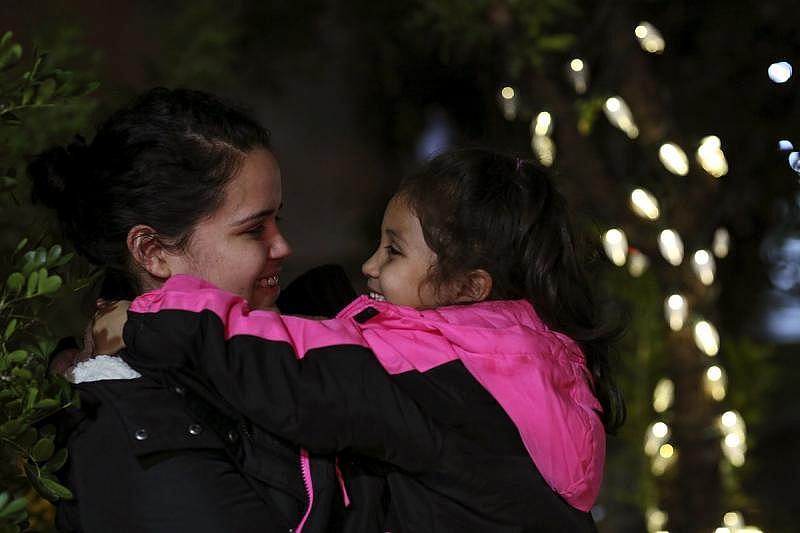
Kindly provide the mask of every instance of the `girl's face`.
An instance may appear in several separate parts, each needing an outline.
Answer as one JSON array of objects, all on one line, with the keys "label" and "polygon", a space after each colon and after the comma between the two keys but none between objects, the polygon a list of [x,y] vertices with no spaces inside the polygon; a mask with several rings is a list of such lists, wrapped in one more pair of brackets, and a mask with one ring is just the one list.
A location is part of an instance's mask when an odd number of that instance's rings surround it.
[{"label": "girl's face", "polygon": [[371,297],[395,304],[411,306],[417,308],[428,308],[442,305],[434,289],[427,280],[430,268],[436,263],[437,256],[426,244],[419,220],[409,208],[402,197],[394,196],[386,207],[381,228],[381,238],[378,248],[362,266],[362,271],[368,279],[367,284]]},{"label": "girl's face", "polygon": [[197,224],[185,252],[173,257],[172,274],[188,274],[203,278],[219,287],[244,297],[253,308],[266,309],[273,307],[280,291],[279,282],[282,261],[292,252],[276,223],[282,200],[281,175],[276,159],[267,149],[259,148],[248,153],[239,171],[226,186],[224,201],[217,210]]}]

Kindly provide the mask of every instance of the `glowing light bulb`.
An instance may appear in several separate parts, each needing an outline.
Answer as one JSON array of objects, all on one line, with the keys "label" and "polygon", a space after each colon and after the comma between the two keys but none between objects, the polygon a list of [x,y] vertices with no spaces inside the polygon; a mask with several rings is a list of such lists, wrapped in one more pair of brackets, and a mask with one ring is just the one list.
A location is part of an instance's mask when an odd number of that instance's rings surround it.
[{"label": "glowing light bulb", "polygon": [[628,250],[628,243],[625,234],[621,229],[615,228],[609,230],[604,234],[603,243],[606,254],[613,263],[618,266],[623,266],[626,261]]},{"label": "glowing light bulb", "polygon": [[657,199],[652,194],[646,190],[641,188],[638,188],[633,190],[630,196],[630,203],[633,210],[637,215],[650,220],[655,220],[659,217],[660,213]]},{"label": "glowing light bulb", "polygon": [[567,76],[571,82],[576,93],[581,94],[585,93],[588,87],[589,71],[587,63],[583,60],[579,58],[574,58],[568,63]]},{"label": "glowing light bulb", "polygon": [[624,132],[631,139],[638,137],[639,131],[635,123],[630,109],[622,97],[618,96],[614,96],[607,99],[603,107],[604,113],[611,124]]},{"label": "glowing light bulb", "polygon": [[659,235],[659,248],[662,255],[668,262],[674,266],[680,265],[683,259],[684,250],[682,241],[676,230],[667,229],[662,231]]},{"label": "glowing light bulb", "polygon": [[739,418],[735,411],[727,411],[722,414],[720,419],[722,424],[725,428],[732,428],[738,424]]},{"label": "glowing light bulb", "polygon": [[516,119],[518,108],[518,101],[515,89],[510,86],[504,86],[499,93],[499,97],[501,110],[505,119],[510,121]]},{"label": "glowing light bulb", "polygon": [[720,418],[719,424],[723,437],[721,444],[722,451],[725,456],[733,466],[742,466],[745,461],[745,454],[747,450],[746,439],[746,428],[743,420],[739,414],[734,411],[726,411]]},{"label": "glowing light bulb", "polygon": [[795,151],[789,153],[788,158],[789,165],[791,169],[795,171],[796,173],[800,174],[800,152]]},{"label": "glowing light bulb", "polygon": [[533,135],[531,142],[531,148],[537,159],[543,166],[549,167],[553,165],[556,153],[556,147],[554,142],[548,135]]},{"label": "glowing light bulb", "polygon": [[667,443],[668,444],[663,444],[659,449],[659,455],[664,458],[670,458],[674,455],[674,450],[673,446]]},{"label": "glowing light bulb", "polygon": [[731,448],[735,448],[740,446],[741,442],[741,438],[736,433],[732,433],[725,436],[725,445]]},{"label": "glowing light bulb", "polygon": [[670,429],[664,422],[657,422],[651,425],[650,425],[645,435],[645,441],[644,450],[647,455],[653,457],[657,455],[662,445],[668,440],[670,433]]},{"label": "glowing light bulb", "polygon": [[686,300],[681,294],[673,294],[665,299],[664,309],[665,313],[665,317],[670,328],[674,331],[678,331],[682,329],[688,314],[688,305]]},{"label": "glowing light bulb", "polygon": [[552,117],[550,113],[546,111],[543,111],[538,114],[532,122],[532,128],[534,135],[539,135],[544,136],[550,134],[552,129]]},{"label": "glowing light bulb", "polygon": [[779,84],[784,83],[791,78],[793,71],[791,64],[787,62],[783,61],[781,62],[772,63],[768,68],[768,77],[774,82]]},{"label": "glowing light bulb", "polygon": [[629,248],[628,261],[628,269],[631,276],[636,277],[640,277],[647,269],[650,263],[649,258],[638,250],[634,248]]},{"label": "glowing light bulb", "polygon": [[702,320],[696,323],[694,329],[694,339],[696,344],[699,349],[709,356],[716,356],[719,350],[719,336],[713,325],[706,321]]},{"label": "glowing light bulb", "polygon": [[683,176],[688,175],[688,159],[684,151],[675,143],[664,143],[659,150],[659,158],[661,162],[668,171],[676,175]]},{"label": "glowing light bulb", "polygon": [[665,412],[672,404],[674,399],[674,384],[670,379],[662,378],[656,385],[653,395],[653,407],[656,412],[661,413]]},{"label": "glowing light bulb", "polygon": [[705,392],[715,400],[717,401],[721,401],[725,398],[726,394],[727,379],[723,370],[721,367],[715,365],[708,368],[706,372],[704,384]]},{"label": "glowing light bulb", "polygon": [[666,436],[669,432],[669,428],[666,423],[660,422],[656,422],[653,426],[651,430],[654,436],[658,438],[662,438]]},{"label": "glowing light bulb", "polygon": [[706,250],[697,250],[692,257],[692,268],[701,283],[707,286],[711,285],[713,283],[715,276],[715,262],[712,255]]},{"label": "glowing light bulb", "polygon": [[744,526],[744,521],[741,513],[737,512],[726,512],[723,518],[723,524],[728,527],[733,528],[740,528]]},{"label": "glowing light bulb", "polygon": [[721,143],[718,137],[714,136],[709,136],[702,139],[696,153],[697,160],[705,171],[712,176],[718,178],[728,173],[728,165],[724,153],[721,148]]},{"label": "glowing light bulb", "polygon": [[646,511],[647,531],[650,532],[655,532],[663,529],[667,522],[668,518],[668,514],[660,509],[654,508],[650,508]]},{"label": "glowing light bulb", "polygon": [[729,232],[724,228],[719,228],[715,231],[712,246],[712,250],[715,256],[719,258],[723,258],[726,257],[729,251],[730,237]]},{"label": "glowing light bulb", "polygon": [[639,42],[642,49],[650,53],[662,53],[665,47],[665,42],[658,29],[648,22],[642,22],[635,28],[634,32]]}]

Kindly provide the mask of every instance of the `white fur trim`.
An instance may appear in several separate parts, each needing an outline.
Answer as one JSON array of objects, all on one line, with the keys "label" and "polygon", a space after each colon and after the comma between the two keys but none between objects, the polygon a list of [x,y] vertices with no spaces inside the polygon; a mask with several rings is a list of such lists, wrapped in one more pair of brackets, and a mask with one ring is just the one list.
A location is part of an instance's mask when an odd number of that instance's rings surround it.
[{"label": "white fur trim", "polygon": [[65,377],[69,382],[76,383],[118,379],[134,379],[142,376],[119,357],[104,355],[98,355],[86,360],[78,363],[68,370]]}]

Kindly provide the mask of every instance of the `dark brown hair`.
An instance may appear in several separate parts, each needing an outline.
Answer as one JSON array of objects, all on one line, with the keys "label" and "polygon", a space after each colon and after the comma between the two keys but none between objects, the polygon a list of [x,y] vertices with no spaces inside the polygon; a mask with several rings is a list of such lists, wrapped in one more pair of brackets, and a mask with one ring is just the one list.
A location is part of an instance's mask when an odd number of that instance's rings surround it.
[{"label": "dark brown hair", "polygon": [[592,290],[582,267],[564,198],[555,188],[546,169],[537,164],[487,150],[472,148],[445,153],[433,159],[418,172],[404,180],[398,193],[420,220],[426,243],[438,258],[429,275],[429,280],[435,288],[475,269],[483,269],[491,275],[493,283],[489,299],[527,299],[549,328],[567,334],[582,346],[593,379],[595,393],[603,408],[602,418],[607,431],[612,433],[623,423],[625,416],[624,401],[609,371],[608,354],[611,343],[619,334],[620,328],[603,320],[596,309]]},{"label": "dark brown hair", "polygon": [[131,267],[126,241],[129,230],[137,224],[151,225],[165,245],[181,248],[187,243],[197,222],[214,211],[224,198],[224,189],[249,151],[255,148],[270,146],[269,134],[260,124],[235,107],[208,93],[183,89],[155,88],[145,93],[104,121],[89,145],[78,137],[71,145],[53,147],[36,157],[27,168],[33,182],[33,198],[55,210],[65,235],[80,253],[93,263],[107,268],[111,278],[126,279],[135,287],[136,280]]}]

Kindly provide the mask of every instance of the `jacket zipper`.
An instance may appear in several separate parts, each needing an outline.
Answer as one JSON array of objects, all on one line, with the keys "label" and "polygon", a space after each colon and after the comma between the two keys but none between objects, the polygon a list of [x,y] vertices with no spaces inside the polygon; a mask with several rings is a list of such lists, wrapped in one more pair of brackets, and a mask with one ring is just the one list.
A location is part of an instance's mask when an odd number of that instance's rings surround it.
[{"label": "jacket zipper", "polygon": [[306,522],[310,515],[313,503],[313,486],[310,469],[310,462],[307,450],[300,448],[300,466],[302,475],[308,498],[308,506],[300,522],[293,532],[295,533],[301,533]]}]

